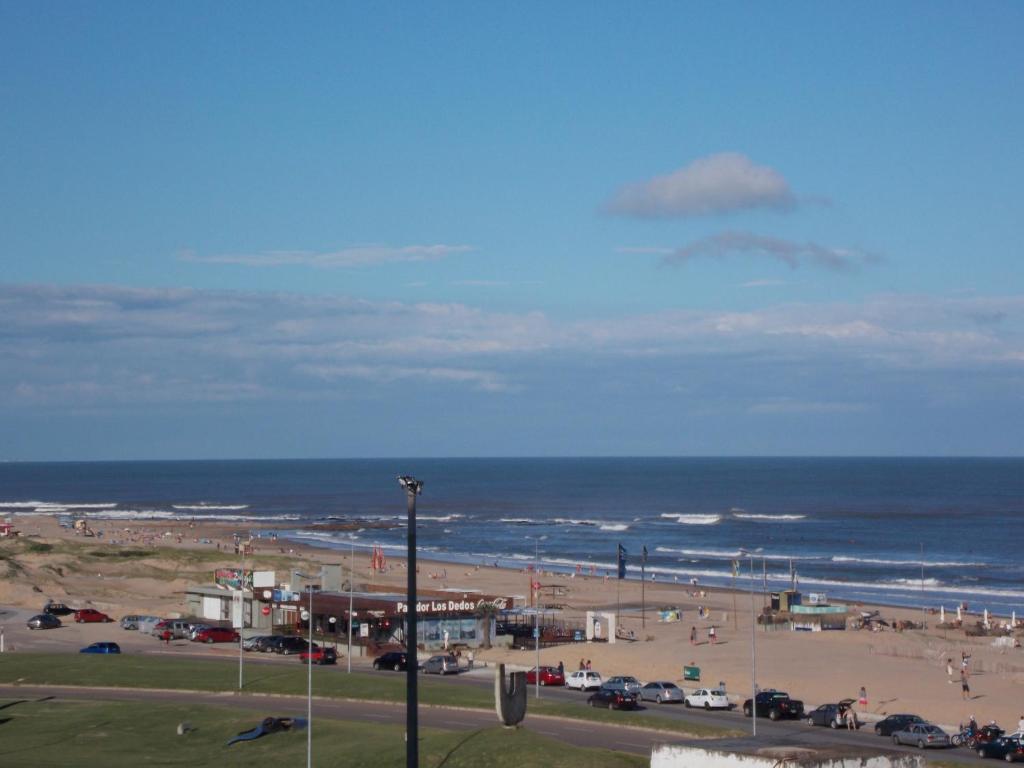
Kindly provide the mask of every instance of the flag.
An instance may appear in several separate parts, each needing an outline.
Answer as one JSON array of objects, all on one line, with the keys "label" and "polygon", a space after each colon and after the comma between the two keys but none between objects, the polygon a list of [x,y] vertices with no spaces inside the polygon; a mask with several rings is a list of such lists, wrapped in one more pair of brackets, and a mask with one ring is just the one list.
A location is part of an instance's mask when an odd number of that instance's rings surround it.
[{"label": "flag", "polygon": [[618,579],[624,579],[626,574],[626,567],[627,551],[620,543],[618,546],[617,558],[618,562]]}]

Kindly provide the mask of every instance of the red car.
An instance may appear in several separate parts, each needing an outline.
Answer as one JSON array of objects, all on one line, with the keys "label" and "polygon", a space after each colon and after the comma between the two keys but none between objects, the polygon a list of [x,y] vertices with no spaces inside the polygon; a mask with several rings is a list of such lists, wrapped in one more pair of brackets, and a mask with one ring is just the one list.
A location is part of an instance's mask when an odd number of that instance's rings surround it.
[{"label": "red car", "polygon": [[105,623],[114,621],[108,615],[94,609],[82,609],[74,611],[74,621],[77,623]]},{"label": "red car", "polygon": [[240,638],[239,634],[234,630],[229,628],[211,627],[197,631],[192,642],[202,642],[210,644],[220,642],[239,642]]},{"label": "red car", "polygon": [[337,654],[334,648],[316,646],[311,652],[307,651],[300,652],[299,657],[301,662],[306,663],[310,662],[323,665],[330,664],[336,664],[337,660]]},{"label": "red car", "polygon": [[[539,684],[542,686],[565,686],[565,681],[564,674],[559,672],[556,667],[542,666],[540,669],[540,679]],[[537,682],[537,667],[527,672],[526,680],[528,684],[535,685]]]}]

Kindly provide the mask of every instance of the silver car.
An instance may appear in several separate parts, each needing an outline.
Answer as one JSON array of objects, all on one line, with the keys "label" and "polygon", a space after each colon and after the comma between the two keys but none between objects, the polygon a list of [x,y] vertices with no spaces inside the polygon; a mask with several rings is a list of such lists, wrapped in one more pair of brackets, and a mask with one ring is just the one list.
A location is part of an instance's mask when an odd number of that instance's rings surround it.
[{"label": "silver car", "polygon": [[684,697],[683,690],[670,681],[652,681],[643,686],[638,693],[642,701],[654,701],[659,704],[674,702],[679,703],[683,701]]},{"label": "silver car", "polygon": [[608,678],[601,687],[612,690],[620,690],[631,693],[638,694],[643,686],[638,679],[632,676],[615,676]]},{"label": "silver car", "polygon": [[27,621],[27,627],[30,629],[51,629],[61,627],[62,623],[58,617],[51,614],[44,613],[34,616]]},{"label": "silver car", "polygon": [[927,723],[915,723],[907,726],[902,730],[892,732],[892,742],[897,745],[914,745],[922,749],[931,747],[942,748],[951,746],[950,738],[942,729],[935,725]]},{"label": "silver car", "polygon": [[441,675],[450,674],[454,674],[458,672],[458,661],[454,656],[448,655],[435,655],[426,660],[421,667],[424,674],[437,674]]}]

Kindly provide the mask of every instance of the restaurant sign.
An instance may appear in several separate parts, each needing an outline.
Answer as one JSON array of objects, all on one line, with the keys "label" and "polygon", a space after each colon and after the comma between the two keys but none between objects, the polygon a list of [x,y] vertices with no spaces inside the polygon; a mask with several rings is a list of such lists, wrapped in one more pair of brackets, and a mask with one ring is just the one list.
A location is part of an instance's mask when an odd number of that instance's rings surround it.
[{"label": "restaurant sign", "polygon": [[[445,613],[468,612],[476,610],[486,603],[492,603],[497,610],[506,610],[509,602],[507,598],[499,597],[490,600],[483,599],[477,600],[432,600],[416,601],[416,614]],[[399,601],[397,605],[397,613],[408,613],[408,603]]]}]

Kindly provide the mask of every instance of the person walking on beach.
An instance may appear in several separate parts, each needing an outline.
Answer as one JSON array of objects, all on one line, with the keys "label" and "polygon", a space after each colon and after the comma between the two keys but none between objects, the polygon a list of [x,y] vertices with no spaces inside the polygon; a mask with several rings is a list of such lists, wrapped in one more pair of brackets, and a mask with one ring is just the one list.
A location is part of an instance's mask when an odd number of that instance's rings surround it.
[{"label": "person walking on beach", "polygon": [[952,662],[952,658],[948,658],[946,667],[947,673],[947,682],[952,685],[953,682],[954,669]]},{"label": "person walking on beach", "polygon": [[562,661],[560,660],[558,664],[558,669],[559,675],[564,677],[564,665]]},{"label": "person walking on beach", "polygon": [[587,659],[586,662],[586,670],[589,671],[593,668],[592,667],[591,660]]},{"label": "person walking on beach", "polygon": [[860,706],[862,711],[866,711],[868,703],[866,688],[863,686],[861,686],[858,696],[858,702]]},{"label": "person walking on beach", "polygon": [[1022,714],[1018,722],[1018,732],[1024,732],[1024,714]]},{"label": "person walking on beach", "polygon": [[716,630],[713,625],[709,628],[708,632],[709,644],[716,644]]},{"label": "person walking on beach", "polygon": [[962,699],[966,700],[970,698],[970,689],[968,679],[968,673],[966,668],[961,668],[960,677],[962,692]]},{"label": "person walking on beach", "polygon": [[579,662],[579,667],[577,668],[581,671],[585,670],[586,668],[585,660],[582,657]]},{"label": "person walking on beach", "polygon": [[690,643],[695,646],[697,643],[697,635],[696,626],[692,626],[690,634]]}]

